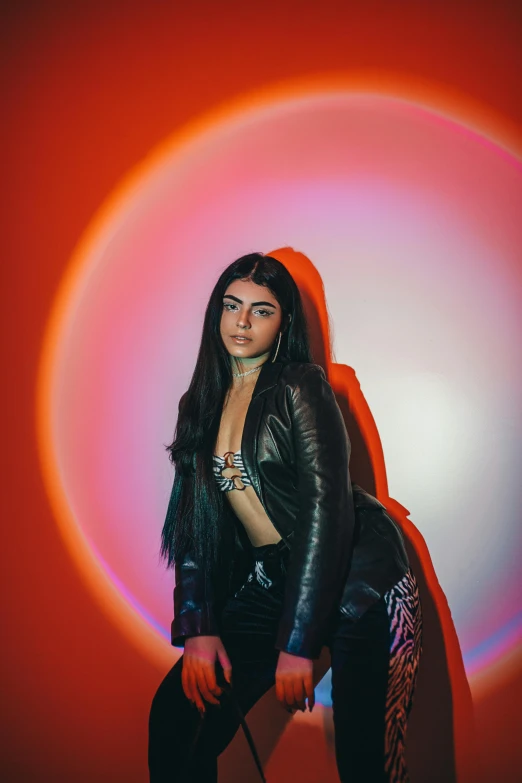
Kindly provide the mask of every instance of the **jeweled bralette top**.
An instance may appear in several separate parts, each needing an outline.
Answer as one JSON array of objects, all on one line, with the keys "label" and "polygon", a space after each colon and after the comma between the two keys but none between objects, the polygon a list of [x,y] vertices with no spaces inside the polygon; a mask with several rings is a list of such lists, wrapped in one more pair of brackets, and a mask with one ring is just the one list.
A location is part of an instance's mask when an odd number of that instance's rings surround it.
[{"label": "jeweled bralette top", "polygon": [[[251,481],[244,467],[240,449],[236,452],[228,451],[223,456],[213,455],[213,468],[218,487],[222,491],[229,491],[234,489],[243,490],[248,486],[252,485]],[[235,468],[234,473],[229,476],[224,476],[223,472],[230,468]]]}]

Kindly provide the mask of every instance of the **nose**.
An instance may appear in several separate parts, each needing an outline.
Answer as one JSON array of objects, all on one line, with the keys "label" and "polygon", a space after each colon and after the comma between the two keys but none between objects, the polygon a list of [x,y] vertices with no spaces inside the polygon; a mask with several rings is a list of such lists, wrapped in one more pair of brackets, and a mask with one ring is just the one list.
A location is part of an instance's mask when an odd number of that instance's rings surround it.
[{"label": "nose", "polygon": [[245,329],[250,327],[250,322],[248,317],[248,313],[245,309],[238,312],[237,324],[238,328]]}]

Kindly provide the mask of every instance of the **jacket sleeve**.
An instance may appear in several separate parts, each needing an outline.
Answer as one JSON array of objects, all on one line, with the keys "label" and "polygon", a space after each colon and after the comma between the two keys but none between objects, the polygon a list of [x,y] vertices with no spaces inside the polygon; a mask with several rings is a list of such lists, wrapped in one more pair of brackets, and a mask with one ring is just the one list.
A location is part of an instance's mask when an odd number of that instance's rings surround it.
[{"label": "jacket sleeve", "polygon": [[[171,645],[178,647],[184,647],[185,639],[191,636],[204,635],[218,635],[213,606],[214,606],[210,590],[210,580],[206,580],[206,574],[196,562],[192,553],[188,552],[185,556],[174,562],[175,584],[173,593],[174,617],[171,626]],[[176,506],[183,490],[183,478],[176,474],[172,490],[167,514],[171,513],[171,505]],[[185,394],[180,399],[178,411],[180,411]]]},{"label": "jacket sleeve", "polygon": [[319,658],[332,614],[340,603],[351,557],[354,523],[354,510],[349,469],[350,444],[342,414],[321,366],[313,364],[307,368],[293,388],[289,402],[298,477],[299,505],[286,578],[284,600],[275,647],[286,652],[308,658]]},{"label": "jacket sleeve", "polygon": [[174,618],[171,625],[171,645],[184,648],[185,639],[190,636],[207,635],[219,635],[214,614],[213,603],[209,596],[205,594],[205,575],[196,563],[189,552],[181,561],[175,561],[175,584],[173,597],[174,607]]}]

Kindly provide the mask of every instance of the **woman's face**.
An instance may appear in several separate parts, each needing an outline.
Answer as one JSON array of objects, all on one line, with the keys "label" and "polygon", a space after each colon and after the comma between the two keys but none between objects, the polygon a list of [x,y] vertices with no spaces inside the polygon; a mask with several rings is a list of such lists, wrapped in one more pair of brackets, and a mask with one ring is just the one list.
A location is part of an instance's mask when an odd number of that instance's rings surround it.
[{"label": "woman's face", "polygon": [[[269,352],[280,331],[282,320],[282,310],[276,298],[267,287],[258,285],[250,281],[238,280],[233,281],[227,288],[223,297],[223,305],[220,328],[221,337],[226,348],[230,355],[242,360],[246,360],[258,357]],[[236,335],[241,335],[244,339],[236,339]]]}]

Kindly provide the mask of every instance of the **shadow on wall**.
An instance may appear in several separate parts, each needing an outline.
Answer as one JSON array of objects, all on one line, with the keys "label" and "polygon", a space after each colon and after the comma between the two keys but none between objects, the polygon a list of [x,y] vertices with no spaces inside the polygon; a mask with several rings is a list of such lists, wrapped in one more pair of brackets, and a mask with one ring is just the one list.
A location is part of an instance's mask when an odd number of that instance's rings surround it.
[{"label": "shadow on wall", "polygon": [[[403,531],[411,565],[419,585],[424,620],[423,649],[413,709],[409,722],[407,755],[412,783],[473,783],[478,779],[473,768],[475,758],[473,705],[458,639],[445,596],[438,582],[425,541],[408,517],[409,511],[397,501],[389,497],[383,451],[378,431],[353,369],[333,363],[328,315],[322,280],[309,258],[289,247],[269,252],[289,269],[300,289],[309,325],[314,361],[323,366],[335,393],[345,421],[352,446],[350,465],[351,479],[378,498]],[[315,710],[298,719],[299,713],[292,719],[277,705],[272,689],[252,708],[250,725],[263,763],[274,783],[292,778],[305,783],[321,780],[325,783],[336,782],[331,709]],[[220,774],[231,783],[237,779],[237,770],[242,769],[242,782],[256,781],[258,774],[254,767],[246,778],[252,764],[246,742],[238,733],[219,761]],[[324,648],[317,666],[316,683],[328,672],[330,664],[328,649]]]}]

